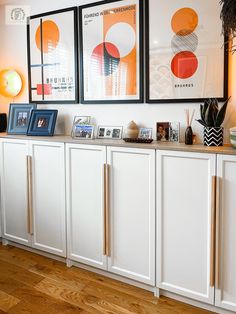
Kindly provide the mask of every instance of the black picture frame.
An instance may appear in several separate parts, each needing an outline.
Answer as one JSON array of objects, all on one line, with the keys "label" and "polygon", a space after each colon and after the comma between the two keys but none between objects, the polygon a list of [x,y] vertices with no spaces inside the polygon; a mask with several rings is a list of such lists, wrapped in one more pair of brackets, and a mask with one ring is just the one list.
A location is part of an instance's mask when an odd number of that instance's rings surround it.
[{"label": "black picture frame", "polygon": [[27,133],[28,136],[53,136],[55,128],[58,111],[59,110],[50,110],[34,109],[36,110],[32,110],[28,128]]},{"label": "black picture frame", "polygon": [[[145,28],[146,32],[145,45],[145,63],[146,69],[145,73],[146,79],[146,102],[155,104],[162,103],[187,103],[192,102],[197,103],[202,101],[208,98],[215,98],[219,101],[225,101],[228,97],[228,50],[226,45],[224,45],[224,42],[227,42],[227,38],[225,35],[222,40],[222,45],[219,46],[219,49],[224,49],[223,54],[223,70],[222,77],[223,75],[222,83],[223,93],[222,97],[216,97],[216,95],[209,95],[205,97],[200,97],[193,98],[195,97],[185,98],[172,98],[168,99],[164,98],[152,98],[150,95],[150,38],[150,1],[154,1],[152,0],[146,0],[145,5]],[[219,20],[218,22],[220,26],[220,12],[219,15]],[[157,4],[157,0],[153,0],[156,2]]]},{"label": "black picture frame", "polygon": [[31,113],[31,111],[37,107],[36,104],[20,103],[13,103],[15,104],[10,104],[8,118],[7,134],[23,135],[26,135],[30,119]]},{"label": "black picture frame", "polygon": [[[70,7],[68,8],[52,11],[45,13],[31,16],[28,18],[27,29],[27,53],[28,67],[29,89],[29,102],[35,102],[38,104],[77,104],[79,101],[78,74],[78,7]],[[43,19],[52,16],[52,15],[56,17],[61,14],[67,13],[68,12],[72,12],[74,21],[73,22],[73,26],[69,31],[68,29],[68,34],[73,34],[73,49],[70,50],[74,58],[72,58],[73,62],[73,70],[71,69],[71,73],[66,76],[55,77],[45,78],[50,82],[45,82],[44,68],[48,66],[56,66],[60,64],[56,62],[51,63],[44,63],[44,54],[41,48],[40,55],[40,61],[35,64],[31,64],[32,55],[31,42],[31,37],[30,33],[32,21],[39,20],[40,34],[40,38],[41,46],[43,45],[42,30]],[[52,90],[58,90],[62,91],[66,89],[68,90],[72,88],[74,92],[73,93],[73,99],[68,99],[67,97],[55,99],[51,100],[45,99],[45,90],[48,91],[45,87],[52,85],[52,83],[57,85],[51,87]],[[39,67],[41,72],[41,82],[37,86],[33,86],[32,79],[33,81],[32,69],[38,67]],[[38,86],[42,85],[41,86],[42,99],[34,99],[33,91],[38,89]],[[32,40],[36,40],[33,37]]]},{"label": "black picture frame", "polygon": [[[139,44],[137,51],[139,57],[135,59],[138,60],[139,64],[136,68],[136,81],[138,77],[138,84],[136,84],[136,89],[139,89],[137,98],[133,98],[131,99],[127,97],[116,98],[111,96],[112,97],[97,97],[94,99],[87,99],[85,95],[85,89],[84,74],[85,70],[84,63],[84,38],[83,33],[84,29],[83,24],[83,18],[84,10],[92,8],[96,11],[96,7],[103,6],[107,6],[107,9],[102,10],[108,12],[119,5],[126,5],[126,0],[109,0],[107,1],[96,2],[80,6],[79,7],[79,26],[80,34],[79,38],[80,48],[80,85],[80,99],[82,104],[111,104],[134,103],[143,103],[144,99],[144,78],[143,80],[144,73],[143,68],[144,64],[143,59],[143,0],[134,0],[134,4],[138,4],[138,8],[139,12],[138,17],[139,24],[136,29],[139,33],[134,39],[138,38]],[[107,48],[105,46],[103,41],[101,44],[106,51],[104,54],[107,52]],[[92,36],[86,36],[87,41]],[[125,35],[126,34],[122,33],[123,38],[125,39]],[[99,78],[95,84],[95,85],[99,83]],[[114,3],[114,7],[110,6]],[[101,17],[101,11],[100,14]],[[111,55],[108,56],[111,57]]]}]

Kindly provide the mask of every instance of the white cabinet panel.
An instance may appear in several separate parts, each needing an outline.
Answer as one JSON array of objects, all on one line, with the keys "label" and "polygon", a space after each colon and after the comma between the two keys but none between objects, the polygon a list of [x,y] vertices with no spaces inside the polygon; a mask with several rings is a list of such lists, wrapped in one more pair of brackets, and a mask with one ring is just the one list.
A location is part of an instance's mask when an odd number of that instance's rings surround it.
[{"label": "white cabinet panel", "polygon": [[68,144],[66,149],[67,159],[67,210],[68,214],[67,218],[68,232],[68,258],[92,266],[103,269],[107,269],[107,258],[103,254],[104,224],[104,193],[103,166],[106,162],[106,147],[89,145],[78,145]]},{"label": "white cabinet panel", "polygon": [[212,304],[214,303],[214,288],[210,286],[210,275],[211,225],[212,221],[211,212],[212,190],[212,178],[215,174],[215,155],[190,153],[169,151],[157,151],[157,158],[156,179],[157,189],[157,286],[166,290]]},{"label": "white cabinet panel", "polygon": [[215,257],[219,259],[219,267],[220,265],[219,274],[220,275],[219,286],[216,290],[216,305],[223,308],[236,312],[236,156],[217,155],[217,168],[220,185],[219,187],[220,213],[219,217],[220,219],[220,229],[219,231],[220,239],[219,254]]},{"label": "white cabinet panel", "polygon": [[109,262],[108,270],[123,276],[152,285],[155,285],[155,151],[147,149],[138,149],[111,147],[107,147],[107,161],[110,166],[110,247],[111,255],[109,258]]},{"label": "white cabinet panel", "polygon": [[32,158],[32,182],[33,204],[33,214],[34,218],[33,231],[33,247],[39,249],[61,256],[66,256],[66,232],[65,227],[66,223],[65,218],[65,171],[64,148],[64,143],[38,142],[30,141],[30,147]]},{"label": "white cabinet panel", "polygon": [[3,237],[10,240],[26,245],[30,245],[30,237],[28,233],[28,225],[27,186],[27,164],[26,160],[28,152],[28,145],[27,141],[5,140],[1,140],[1,202],[3,219],[2,223],[3,227]]}]

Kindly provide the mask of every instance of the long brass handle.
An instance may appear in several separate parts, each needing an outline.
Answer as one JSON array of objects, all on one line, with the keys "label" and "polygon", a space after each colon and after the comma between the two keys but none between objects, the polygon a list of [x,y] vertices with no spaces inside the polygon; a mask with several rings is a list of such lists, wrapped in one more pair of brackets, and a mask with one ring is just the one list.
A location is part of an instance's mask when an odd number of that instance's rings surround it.
[{"label": "long brass handle", "polygon": [[211,198],[212,196],[211,203],[211,229],[210,256],[210,285],[212,288],[215,284],[215,229],[216,209],[216,176],[212,176],[212,191]]},{"label": "long brass handle", "polygon": [[32,222],[33,218],[32,203],[33,199],[32,201],[32,157],[28,155],[27,158],[27,196],[28,222],[28,232],[31,236],[33,233],[33,227]]},{"label": "long brass handle", "polygon": [[109,256],[110,256],[111,252],[110,251],[110,168],[108,164],[106,164],[106,200],[106,255]]},{"label": "long brass handle", "polygon": [[106,255],[106,203],[107,195],[106,197],[107,191],[106,177],[106,173],[107,167],[105,163],[103,166],[103,177],[104,187],[103,185],[104,193],[104,198],[103,202],[104,212],[103,211],[104,219],[104,223],[103,240],[103,255]]},{"label": "long brass handle", "polygon": [[221,183],[221,178],[219,177],[217,177],[216,199],[216,250],[216,261],[215,265],[216,269],[215,268],[216,280],[215,285],[217,289],[220,289],[220,201]]}]

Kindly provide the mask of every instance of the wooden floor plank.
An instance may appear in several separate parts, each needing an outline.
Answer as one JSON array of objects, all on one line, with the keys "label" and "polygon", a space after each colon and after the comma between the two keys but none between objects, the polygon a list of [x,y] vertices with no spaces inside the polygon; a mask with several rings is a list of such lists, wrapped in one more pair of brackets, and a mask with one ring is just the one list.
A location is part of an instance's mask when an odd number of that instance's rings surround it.
[{"label": "wooden floor plank", "polygon": [[68,269],[65,264],[33,253],[9,246],[7,247],[0,246],[0,314],[4,313],[15,314],[74,314],[78,313],[87,314],[193,314],[205,314],[210,312],[193,307],[170,299],[165,297],[158,298],[154,297],[152,293],[136,287],[81,269],[74,267]]},{"label": "wooden floor plank", "polygon": [[8,294],[3,291],[0,291],[0,308],[1,310],[6,312],[8,311],[14,306],[20,302],[20,300]]}]

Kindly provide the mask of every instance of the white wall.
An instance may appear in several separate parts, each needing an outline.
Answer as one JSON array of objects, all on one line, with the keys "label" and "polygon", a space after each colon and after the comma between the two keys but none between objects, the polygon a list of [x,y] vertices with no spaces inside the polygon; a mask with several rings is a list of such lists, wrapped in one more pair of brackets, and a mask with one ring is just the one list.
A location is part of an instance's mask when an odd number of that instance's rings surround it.
[{"label": "white wall", "polygon": [[[199,103],[189,103],[185,104],[133,104],[111,105],[83,105],[79,104],[75,105],[44,105],[40,108],[55,108],[59,110],[59,119],[65,121],[65,130],[66,134],[70,134],[72,121],[74,115],[88,115],[92,116],[97,124],[104,125],[123,125],[125,128],[129,121],[134,120],[141,126],[151,127],[155,129],[155,121],[179,121],[181,125],[182,140],[186,125],[185,123],[184,108],[196,109],[196,119],[199,115]],[[26,30],[25,26],[5,25],[5,4],[23,4],[30,5],[31,9],[31,15],[72,6],[78,6],[87,3],[96,2],[92,0],[27,0],[23,1],[17,0],[0,0],[0,70],[7,68],[14,68],[20,72],[27,80],[27,51]],[[232,96],[225,121],[226,137],[226,142],[228,142],[228,129],[233,126],[236,126],[236,89],[233,88],[236,83],[236,55],[231,58],[229,76],[229,91]],[[0,96],[0,112],[8,112],[8,107],[10,102],[28,102],[28,96],[27,81],[21,95],[12,100]],[[193,128],[198,137],[201,142],[202,127],[197,122],[193,122]]]}]

